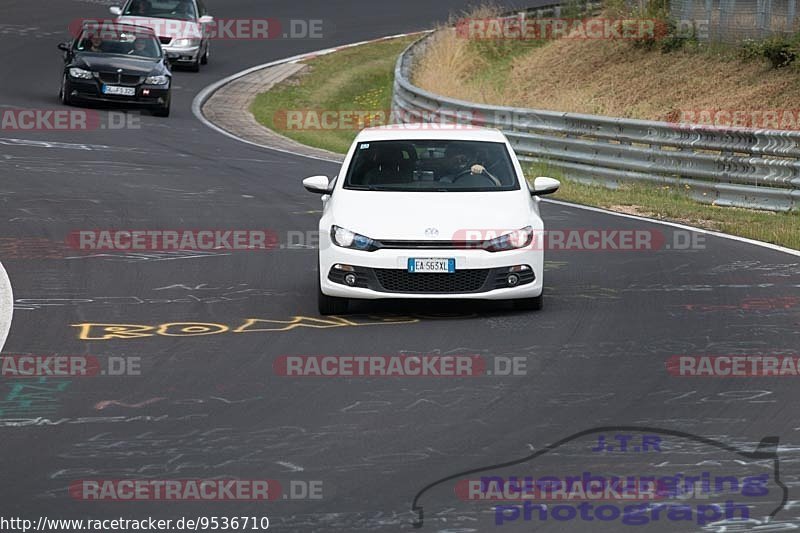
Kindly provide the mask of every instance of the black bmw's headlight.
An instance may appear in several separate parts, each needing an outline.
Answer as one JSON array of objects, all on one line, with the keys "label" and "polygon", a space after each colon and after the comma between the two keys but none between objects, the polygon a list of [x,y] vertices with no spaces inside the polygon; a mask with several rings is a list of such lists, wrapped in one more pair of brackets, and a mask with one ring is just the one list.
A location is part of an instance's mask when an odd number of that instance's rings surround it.
[{"label": "black bmw's headlight", "polygon": [[166,85],[169,81],[169,77],[165,75],[154,75],[152,76],[148,76],[145,80],[145,84],[150,85]]},{"label": "black bmw's headlight", "polygon": [[331,239],[334,244],[340,247],[366,251],[374,251],[379,248],[378,243],[370,238],[351,231],[345,228],[334,225],[331,228]]},{"label": "black bmw's headlight", "polygon": [[69,73],[70,77],[78,79],[92,79],[94,74],[90,71],[81,68],[73,67],[69,69]]}]

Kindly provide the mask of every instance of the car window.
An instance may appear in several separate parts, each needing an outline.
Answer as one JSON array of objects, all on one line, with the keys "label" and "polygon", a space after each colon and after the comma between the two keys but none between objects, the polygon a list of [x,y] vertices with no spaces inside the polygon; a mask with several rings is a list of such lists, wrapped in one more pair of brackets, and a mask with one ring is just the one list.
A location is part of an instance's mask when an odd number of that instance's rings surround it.
[{"label": "car window", "polygon": [[198,17],[194,0],[131,0],[122,14],[129,16],[134,16],[175,19],[188,20],[196,20]]},{"label": "car window", "polygon": [[410,141],[384,141],[359,143],[349,167],[344,187],[350,189],[448,192],[467,191],[503,191],[520,189],[519,182],[505,143],[474,141],[442,140],[414,140]]},{"label": "car window", "polygon": [[106,27],[98,29],[85,29],[75,43],[74,49],[79,52],[85,52],[122,55],[154,59],[161,57],[161,49],[158,41],[152,34],[127,31],[121,29],[113,31]]}]

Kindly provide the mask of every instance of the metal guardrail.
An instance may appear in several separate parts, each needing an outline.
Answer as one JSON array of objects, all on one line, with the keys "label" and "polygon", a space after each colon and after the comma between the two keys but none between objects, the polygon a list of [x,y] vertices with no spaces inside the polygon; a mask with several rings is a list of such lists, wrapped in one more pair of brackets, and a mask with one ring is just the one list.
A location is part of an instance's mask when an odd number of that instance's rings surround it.
[{"label": "metal guardrail", "polygon": [[516,18],[520,17],[533,18],[561,17],[566,14],[579,17],[598,14],[602,10],[603,4],[603,0],[582,0],[579,2],[566,3],[562,4],[557,3],[508,12],[502,17],[507,18]]},{"label": "metal guardrail", "polygon": [[584,182],[600,183],[612,187],[624,182],[647,182],[683,188],[694,198],[704,203],[779,211],[800,209],[800,132],[728,128],[639,120],[479,104],[437,95],[415,86],[410,80],[415,58],[422,54],[433,34],[413,44],[403,52],[396,64],[393,97],[393,113],[402,123],[431,122],[467,123],[498,128],[508,137],[520,160],[555,168],[566,177]]}]

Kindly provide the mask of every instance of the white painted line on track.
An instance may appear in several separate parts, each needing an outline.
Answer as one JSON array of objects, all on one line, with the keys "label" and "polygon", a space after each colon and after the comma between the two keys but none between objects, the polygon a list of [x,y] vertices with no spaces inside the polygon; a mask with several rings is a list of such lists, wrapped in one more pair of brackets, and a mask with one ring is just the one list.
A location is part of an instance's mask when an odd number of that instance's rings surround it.
[{"label": "white painted line on track", "polygon": [[687,225],[640,216],[617,212],[602,208],[549,199],[543,199],[544,202],[555,204],[611,215],[654,223],[691,231],[716,237],[724,238],[770,249],[776,251],[796,256],[800,256],[800,250],[795,250],[778,245],[747,238],[714,231]]},{"label": "white painted line on track", "polygon": [[[218,81],[204,88],[193,100],[192,109],[194,115],[209,128],[238,141],[270,150],[294,155],[306,158],[336,163],[340,161],[300,153],[289,150],[276,148],[257,143],[244,139],[217,126],[204,117],[202,113],[202,106],[209,97],[221,87],[239,78],[262,69],[290,62],[296,62],[331,53],[348,48],[381,41],[430,32],[414,32],[394,35],[377,39],[359,42],[314,52],[306,53],[252,67]],[[546,202],[615,216],[644,221],[687,230],[740,242],[795,256],[800,256],[800,251],[773,244],[687,225],[618,212],[605,209],[556,200],[542,199]]]},{"label": "white painted line on track", "polygon": [[0,351],[2,350],[10,328],[13,314],[13,294],[10,280],[4,267],[0,263]]}]

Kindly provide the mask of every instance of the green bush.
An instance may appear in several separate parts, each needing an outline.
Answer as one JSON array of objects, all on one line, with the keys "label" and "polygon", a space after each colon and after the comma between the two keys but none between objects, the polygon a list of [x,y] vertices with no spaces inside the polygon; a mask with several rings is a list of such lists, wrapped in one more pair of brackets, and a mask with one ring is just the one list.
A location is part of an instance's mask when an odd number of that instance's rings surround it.
[{"label": "green bush", "polygon": [[561,17],[569,19],[576,19],[587,16],[587,11],[586,0],[567,0],[566,2],[562,2],[561,7]]},{"label": "green bush", "polygon": [[696,41],[695,35],[679,35],[676,23],[670,18],[670,7],[669,0],[605,0],[604,5],[606,12],[615,17],[638,19],[653,19],[656,23],[656,34],[650,38],[632,41],[634,47],[650,50],[659,49],[663,54],[679,50],[690,41]]},{"label": "green bush", "polygon": [[777,69],[787,67],[795,61],[800,50],[800,34],[791,37],[777,36],[761,40],[748,40],[743,43],[741,47],[741,58],[749,60],[764,58],[770,62],[772,68]]}]

